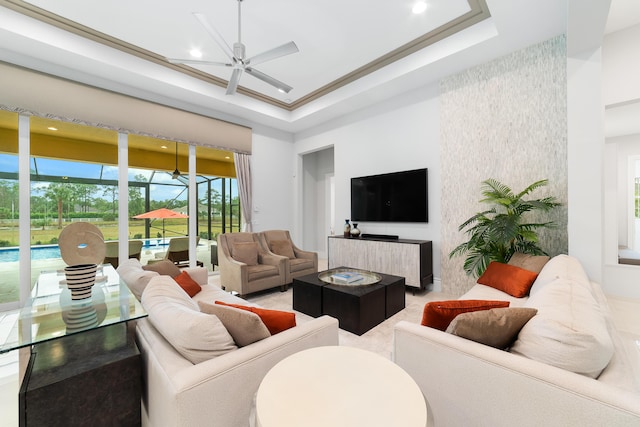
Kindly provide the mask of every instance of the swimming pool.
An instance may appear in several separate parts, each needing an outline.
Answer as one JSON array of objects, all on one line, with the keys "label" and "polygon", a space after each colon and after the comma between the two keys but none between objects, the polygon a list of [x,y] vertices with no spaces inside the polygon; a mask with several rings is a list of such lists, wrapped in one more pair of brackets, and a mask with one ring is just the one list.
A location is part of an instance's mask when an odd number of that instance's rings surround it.
[{"label": "swimming pool", "polygon": [[[58,245],[44,245],[42,246],[37,246],[31,247],[31,260],[61,259],[60,250]],[[15,246],[10,248],[0,248],[0,262],[15,262],[19,261],[19,249]],[[158,242],[156,239],[144,240],[143,248],[149,248],[154,247],[165,246],[169,243]]]},{"label": "swimming pool", "polygon": [[[59,246],[55,245],[49,246],[39,246],[31,248],[31,260],[40,260],[57,258],[61,258]],[[0,262],[17,262],[19,259],[19,248],[0,248]]]}]

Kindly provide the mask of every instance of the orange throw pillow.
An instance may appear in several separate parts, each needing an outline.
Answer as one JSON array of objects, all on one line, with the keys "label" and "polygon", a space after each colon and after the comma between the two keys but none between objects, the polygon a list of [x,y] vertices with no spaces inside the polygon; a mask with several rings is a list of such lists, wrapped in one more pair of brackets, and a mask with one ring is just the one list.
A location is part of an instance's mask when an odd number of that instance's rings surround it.
[{"label": "orange throw pillow", "polygon": [[421,323],[422,325],[445,331],[453,319],[458,315],[463,313],[504,307],[508,307],[510,303],[508,301],[486,300],[451,300],[447,301],[436,301],[425,304]]},{"label": "orange throw pillow", "polygon": [[285,330],[296,326],[295,313],[275,310],[271,310],[257,307],[248,306],[226,303],[222,301],[215,301],[216,304],[224,305],[250,311],[258,315],[271,334],[274,335]]},{"label": "orange throw pillow", "polygon": [[201,286],[196,282],[192,279],[186,271],[182,271],[179,275],[174,278],[174,279],[182,289],[186,291],[191,298],[201,291]]},{"label": "orange throw pillow", "polygon": [[477,282],[477,283],[492,287],[515,297],[520,298],[524,297],[529,294],[530,289],[538,275],[537,273],[515,266],[492,261]]}]

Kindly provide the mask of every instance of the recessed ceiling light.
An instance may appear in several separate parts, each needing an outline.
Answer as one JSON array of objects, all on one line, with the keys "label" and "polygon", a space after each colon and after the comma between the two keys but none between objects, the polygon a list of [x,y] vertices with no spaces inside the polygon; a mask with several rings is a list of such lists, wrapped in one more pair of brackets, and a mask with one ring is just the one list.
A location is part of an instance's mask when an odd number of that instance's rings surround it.
[{"label": "recessed ceiling light", "polygon": [[49,127],[46,129],[53,131],[57,131],[58,129],[54,127]]},{"label": "recessed ceiling light", "polygon": [[412,11],[414,14],[418,14],[422,13],[427,9],[427,5],[426,2],[422,1],[419,1],[415,3],[412,9]]},{"label": "recessed ceiling light", "polygon": [[169,148],[165,145],[161,145],[160,148],[165,149]]},{"label": "recessed ceiling light", "polygon": [[230,159],[230,156],[225,156],[225,159]]},{"label": "recessed ceiling light", "polygon": [[202,58],[202,52],[198,49],[194,49],[196,48],[192,49],[191,49],[189,53],[190,53],[191,57],[196,58]]}]

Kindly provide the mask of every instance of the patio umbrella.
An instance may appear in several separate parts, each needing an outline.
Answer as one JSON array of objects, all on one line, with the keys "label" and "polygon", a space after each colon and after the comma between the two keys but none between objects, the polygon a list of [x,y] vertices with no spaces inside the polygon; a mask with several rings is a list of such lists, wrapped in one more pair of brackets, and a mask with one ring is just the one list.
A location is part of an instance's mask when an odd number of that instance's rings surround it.
[{"label": "patio umbrella", "polygon": [[164,242],[165,236],[165,225],[164,221],[168,218],[188,218],[188,215],[173,211],[166,208],[162,208],[154,210],[138,215],[132,217],[138,219],[162,219],[162,227],[163,231],[162,233]]}]

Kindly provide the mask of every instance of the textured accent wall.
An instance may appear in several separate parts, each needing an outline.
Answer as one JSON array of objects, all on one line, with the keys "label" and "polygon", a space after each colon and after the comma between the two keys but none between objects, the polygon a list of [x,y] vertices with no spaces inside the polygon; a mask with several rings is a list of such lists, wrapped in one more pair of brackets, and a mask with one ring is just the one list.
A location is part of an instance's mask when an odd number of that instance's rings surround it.
[{"label": "textured accent wall", "polygon": [[442,214],[441,276],[443,292],[458,296],[474,285],[475,279],[467,276],[462,268],[464,257],[449,258],[450,251],[466,240],[466,235],[458,230],[458,226],[475,213],[485,209],[486,205],[479,203],[481,182],[490,178],[497,179],[517,193],[539,179],[549,179],[549,185],[532,193],[533,197],[555,196],[563,205],[550,216],[558,225],[557,230],[541,232],[541,245],[551,256],[568,251],[567,216],[567,114],[566,37],[560,36],[449,77],[440,81],[441,121]]}]

